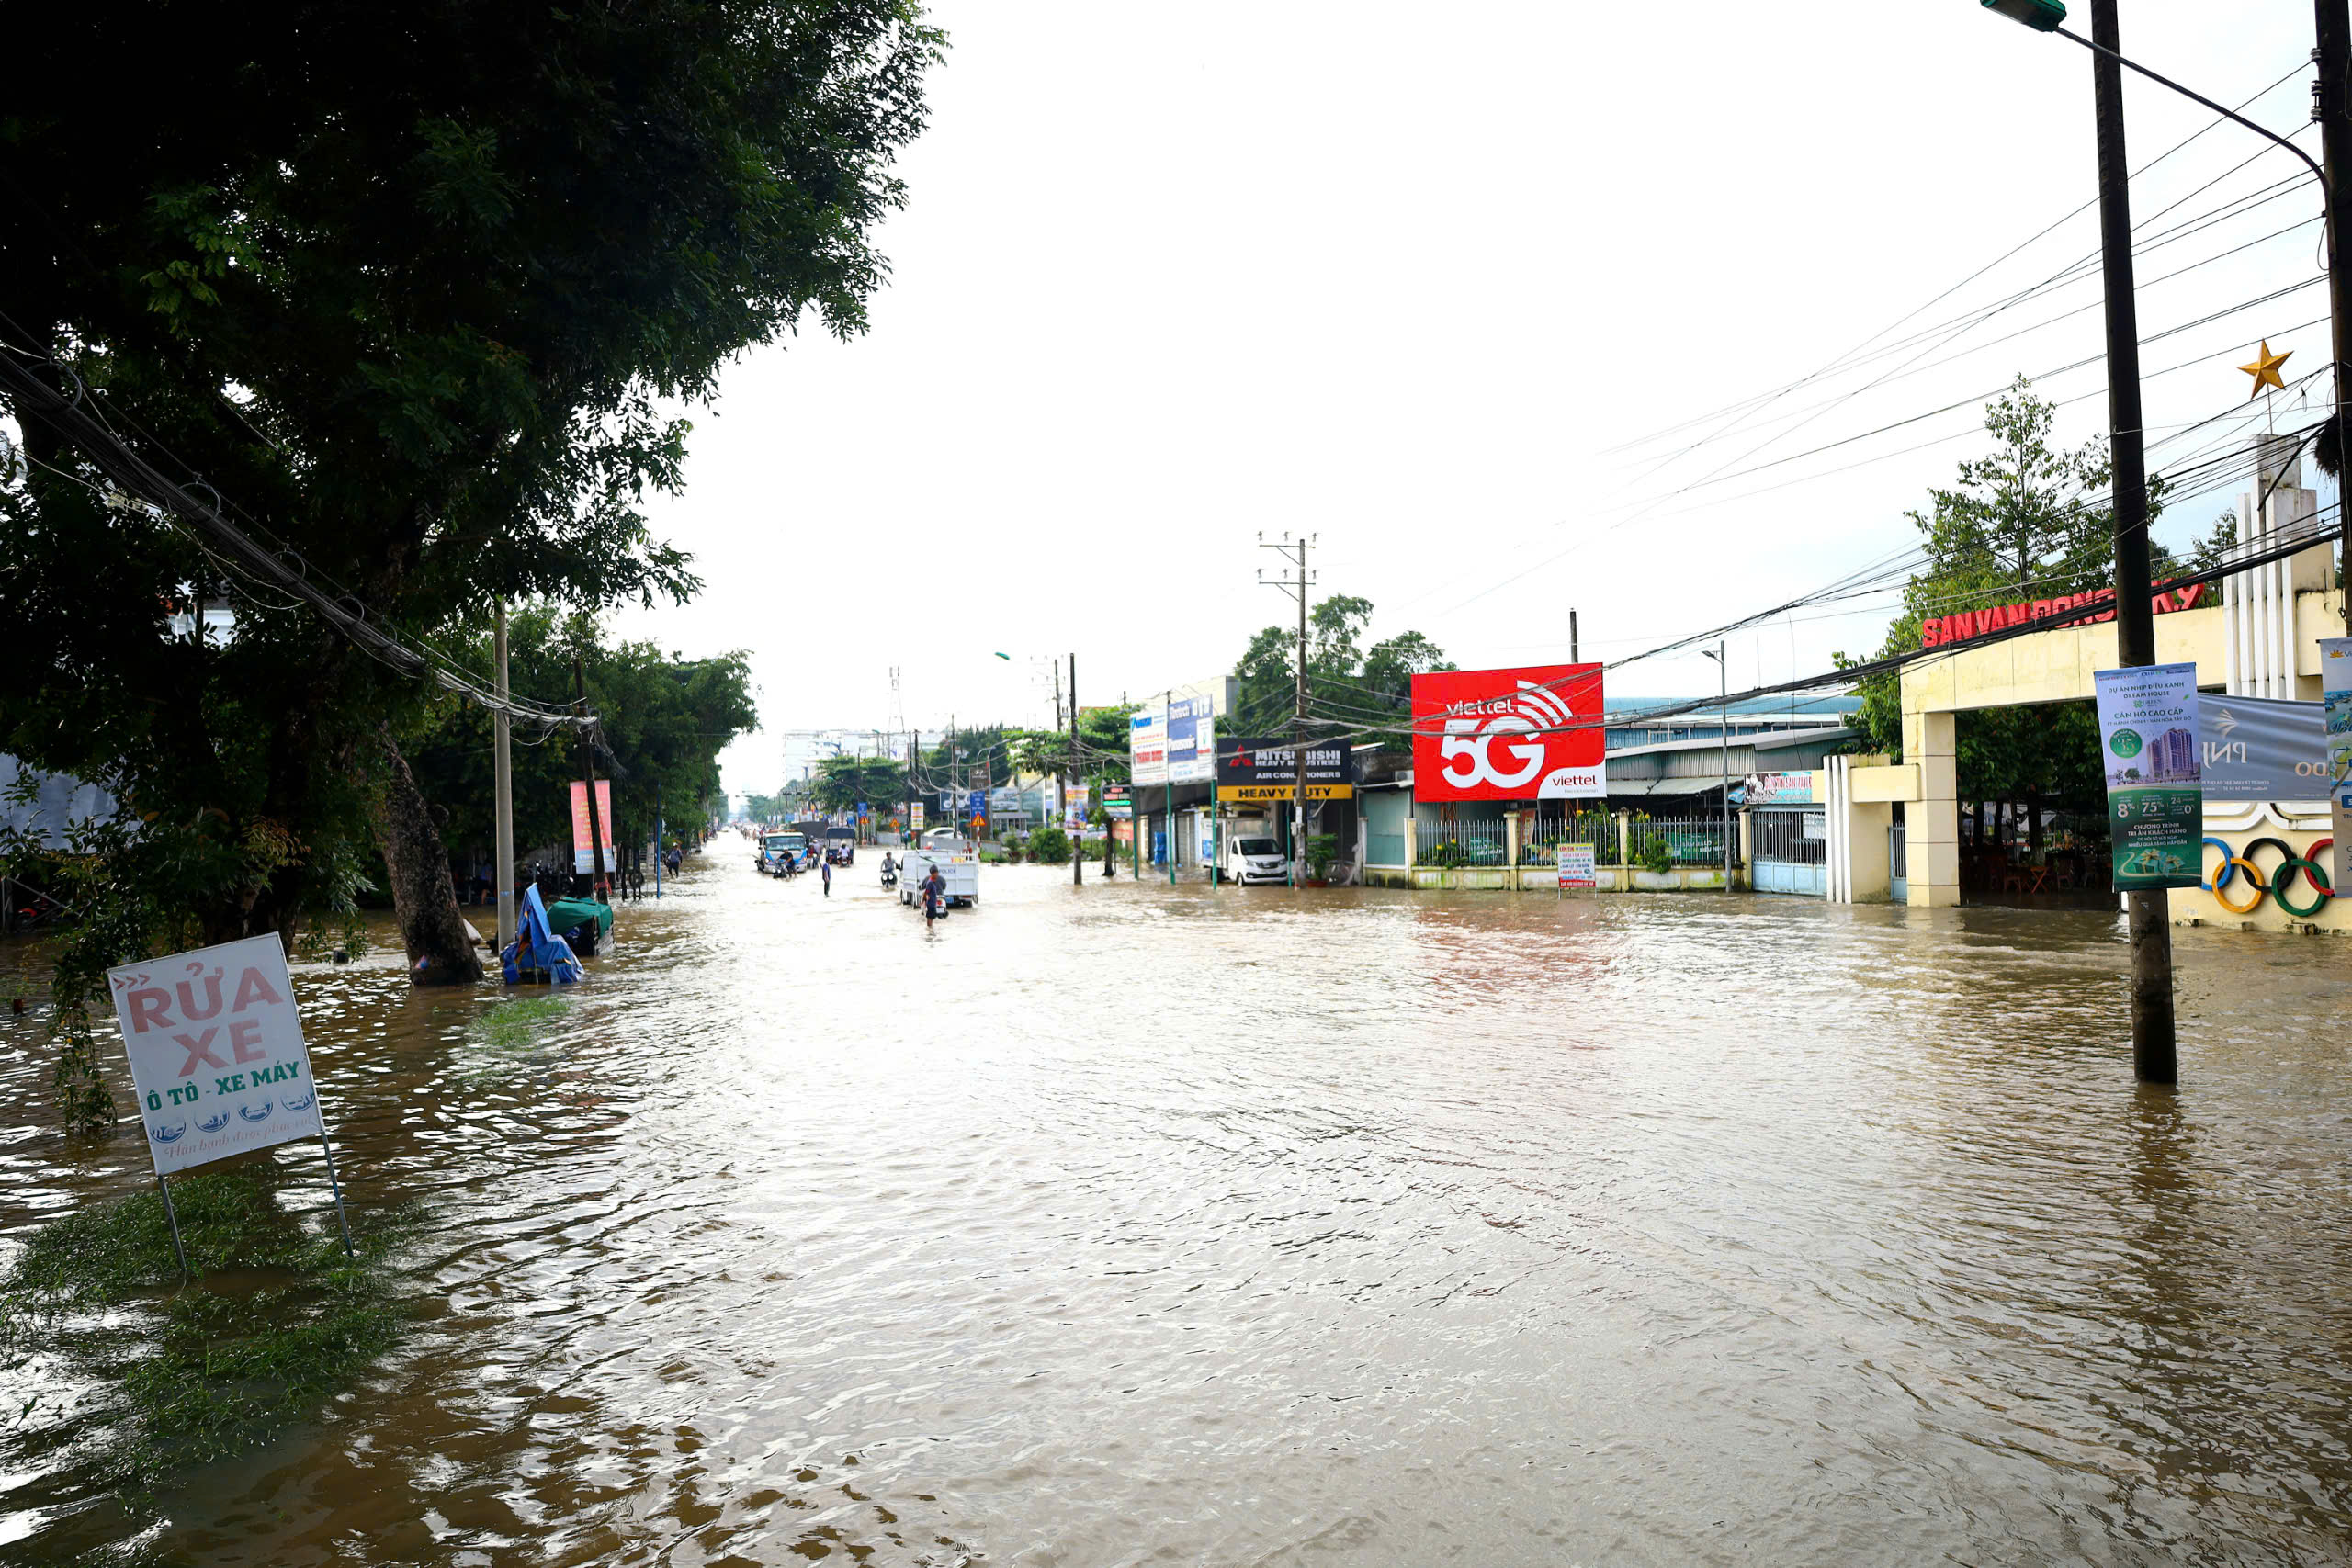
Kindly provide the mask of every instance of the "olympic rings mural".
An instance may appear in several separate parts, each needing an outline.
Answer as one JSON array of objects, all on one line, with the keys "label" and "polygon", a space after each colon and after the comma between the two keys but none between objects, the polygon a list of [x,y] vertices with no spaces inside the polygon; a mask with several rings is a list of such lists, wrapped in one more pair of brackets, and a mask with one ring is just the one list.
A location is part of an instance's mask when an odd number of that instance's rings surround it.
[{"label": "olympic rings mural", "polygon": [[[2300,856],[2284,840],[2272,836],[2252,840],[2238,852],[2219,838],[2206,837],[2203,845],[2218,850],[2222,857],[2217,874],[2200,884],[2226,911],[2242,915],[2256,911],[2267,893],[2287,914],[2307,919],[2324,908],[2335,895],[2324,859],[2335,840],[2324,837]],[[2276,849],[2282,858],[2275,872],[2267,876],[2253,859],[2263,849]],[[2227,892],[2242,869],[2252,893],[2243,903],[2233,902]],[[2305,907],[2292,902],[2290,896],[2298,878],[2309,883],[2312,900]]]}]

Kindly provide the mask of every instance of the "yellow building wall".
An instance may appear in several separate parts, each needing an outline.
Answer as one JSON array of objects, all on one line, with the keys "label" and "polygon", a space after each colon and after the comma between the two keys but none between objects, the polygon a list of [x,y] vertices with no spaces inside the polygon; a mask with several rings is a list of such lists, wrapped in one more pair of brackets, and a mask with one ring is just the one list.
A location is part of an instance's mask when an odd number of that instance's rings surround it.
[{"label": "yellow building wall", "polygon": [[[1901,677],[1905,762],[1897,769],[1871,770],[1871,792],[1908,801],[1911,903],[1943,907],[1959,903],[1957,784],[1953,715],[1960,711],[2089,699],[2095,691],[2094,672],[2118,664],[2117,627],[2105,624],[2041,632],[1919,661]],[[2158,663],[2194,662],[2200,688],[2224,684],[2226,617],[2219,604],[2154,617]],[[2174,919],[2275,930],[2303,928],[2352,931],[2352,898],[2332,900],[2312,918],[2289,915],[2267,894],[2257,908],[2242,915],[2230,912],[2209,891],[2176,890],[2169,898]],[[2340,601],[2334,592],[2306,592],[2296,597],[2298,697],[2318,701],[2318,638],[2346,634]],[[2265,835],[2280,839],[2303,856],[2326,835],[2324,829],[2286,829],[2273,823],[2246,829],[2209,828],[2209,833],[2238,850]],[[2242,872],[2228,896],[2242,903],[2246,891]],[[2259,857],[2267,874],[2278,861],[2275,850]],[[2298,883],[2296,900],[2308,904],[2310,892]],[[2220,854],[2208,847],[2209,874]],[[1909,780],[1892,775],[1913,770]]]}]

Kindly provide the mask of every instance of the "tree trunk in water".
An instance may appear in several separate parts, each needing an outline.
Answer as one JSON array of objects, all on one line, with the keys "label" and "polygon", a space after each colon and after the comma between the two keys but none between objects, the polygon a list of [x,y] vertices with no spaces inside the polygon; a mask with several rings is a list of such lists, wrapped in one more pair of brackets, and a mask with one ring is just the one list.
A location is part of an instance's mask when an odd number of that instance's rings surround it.
[{"label": "tree trunk in water", "polygon": [[386,768],[375,829],[387,865],[413,983],[418,986],[475,984],[484,973],[470,945],[451,883],[448,857],[427,805],[387,726],[379,732]]}]

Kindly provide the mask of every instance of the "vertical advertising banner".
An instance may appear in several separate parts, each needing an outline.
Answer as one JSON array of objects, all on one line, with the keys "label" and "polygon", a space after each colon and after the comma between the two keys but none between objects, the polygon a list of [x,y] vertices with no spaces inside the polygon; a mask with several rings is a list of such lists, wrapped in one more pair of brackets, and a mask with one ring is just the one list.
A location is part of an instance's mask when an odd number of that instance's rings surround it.
[{"label": "vertical advertising banner", "polygon": [[1597,664],[1416,674],[1412,678],[1414,794],[1419,802],[1512,801],[1605,796],[1601,667]]},{"label": "vertical advertising banner", "polygon": [[1168,784],[1167,735],[1167,715],[1165,707],[1155,707],[1132,715],[1130,721],[1130,759],[1132,783],[1138,786],[1159,786]]},{"label": "vertical advertising banner", "polygon": [[2195,664],[2178,663],[2095,671],[2098,725],[2109,800],[2115,886],[2126,892],[2200,886],[2203,814]]},{"label": "vertical advertising banner", "polygon": [[[572,828],[575,874],[592,874],[594,869],[586,800],[586,784],[582,781],[572,781],[569,785]],[[603,841],[605,868],[608,873],[618,867],[614,847],[614,820],[611,807],[610,781],[599,779],[596,784],[597,823]]]},{"label": "vertical advertising banner", "polygon": [[281,941],[269,934],[111,969],[108,979],[154,1168],[159,1176],[324,1132]]},{"label": "vertical advertising banner", "polygon": [[2332,886],[2352,889],[2352,637],[2319,638],[2323,710],[2331,781],[2329,793],[2334,844],[2330,869]]},{"label": "vertical advertising banner", "polygon": [[1178,784],[1211,782],[1216,775],[1216,731],[1213,699],[1205,695],[1171,699],[1167,707],[1166,732],[1166,783]]}]

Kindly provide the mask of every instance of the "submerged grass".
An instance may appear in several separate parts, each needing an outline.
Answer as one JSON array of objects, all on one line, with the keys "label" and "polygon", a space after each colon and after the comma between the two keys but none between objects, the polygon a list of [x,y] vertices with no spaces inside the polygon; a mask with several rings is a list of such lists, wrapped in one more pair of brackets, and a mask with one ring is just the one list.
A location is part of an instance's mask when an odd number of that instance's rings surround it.
[{"label": "submerged grass", "polygon": [[468,1033],[477,1042],[494,1050],[511,1050],[534,1043],[544,1028],[569,1010],[569,999],[556,996],[519,997],[498,1003],[469,1025]]},{"label": "submerged grass", "polygon": [[130,1494],[149,1493],[182,1468],[237,1456],[311,1418],[396,1341],[404,1319],[386,1256],[413,1225],[413,1215],[377,1216],[354,1259],[346,1259],[330,1213],[324,1230],[280,1207],[271,1188],[277,1168],[260,1164],[175,1179],[172,1190],[193,1284],[183,1288],[162,1201],[153,1193],[131,1194],[56,1220],[38,1232],[0,1284],[0,1369],[52,1357],[102,1391],[88,1415],[107,1429],[97,1440],[115,1482]]}]

